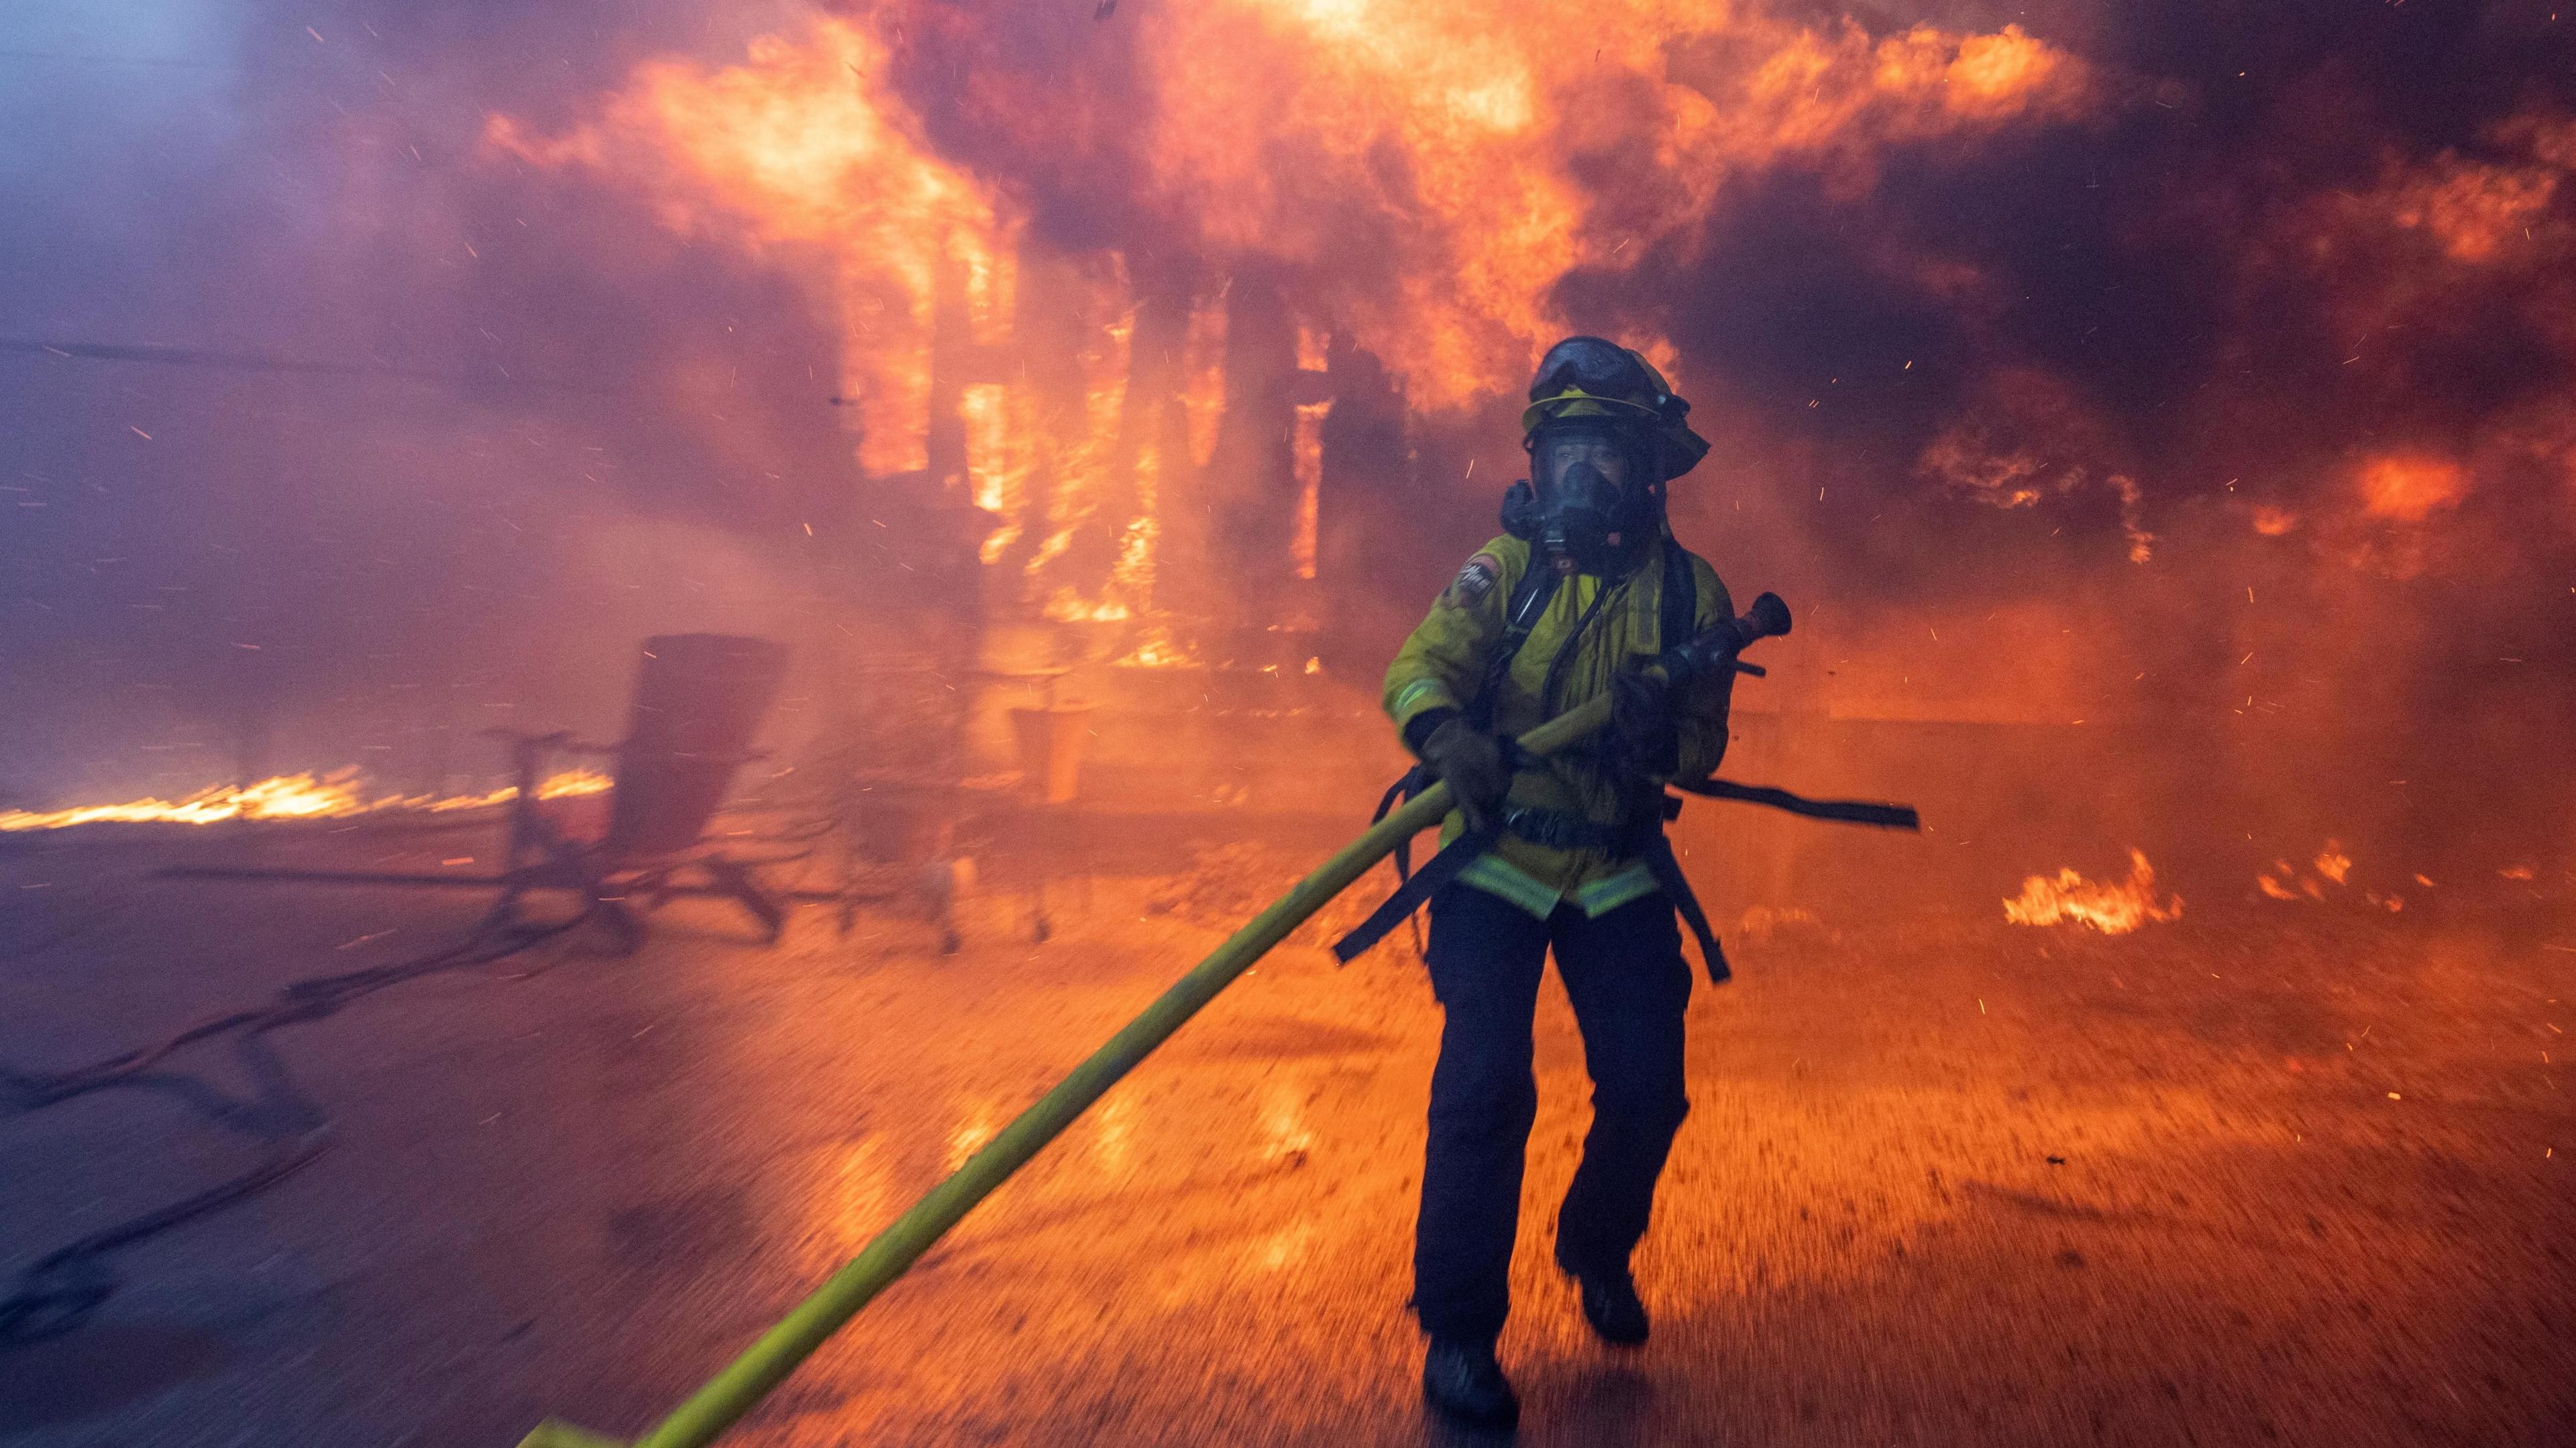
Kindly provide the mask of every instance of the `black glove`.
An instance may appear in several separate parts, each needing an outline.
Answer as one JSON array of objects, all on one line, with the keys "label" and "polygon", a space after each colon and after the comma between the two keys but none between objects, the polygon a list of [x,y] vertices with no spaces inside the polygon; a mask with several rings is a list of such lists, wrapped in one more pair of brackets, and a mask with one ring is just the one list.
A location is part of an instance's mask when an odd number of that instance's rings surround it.
[{"label": "black glove", "polygon": [[1666,779],[1679,771],[1680,732],[1672,707],[1670,682],[1662,676],[1631,668],[1612,676],[1613,708],[1608,752],[1615,767],[1625,774],[1644,779]]},{"label": "black glove", "polygon": [[1487,827],[1490,812],[1502,802],[1510,788],[1512,773],[1505,763],[1500,740],[1470,725],[1464,717],[1453,713],[1428,731],[1417,749],[1425,765],[1453,790],[1471,832]]}]

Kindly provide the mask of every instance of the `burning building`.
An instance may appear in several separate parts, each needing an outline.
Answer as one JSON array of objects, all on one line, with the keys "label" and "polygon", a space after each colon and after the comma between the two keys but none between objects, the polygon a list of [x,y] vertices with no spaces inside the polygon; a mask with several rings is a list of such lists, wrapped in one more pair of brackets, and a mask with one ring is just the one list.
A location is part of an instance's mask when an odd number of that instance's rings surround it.
[{"label": "burning building", "polygon": [[[1679,530],[1742,586],[1776,585],[1800,603],[1818,654],[1746,699],[1747,757],[1877,778],[1969,753],[1984,783],[1950,808],[2033,840],[2002,880],[2139,847],[2199,893],[2198,859],[2231,890],[2328,835],[2434,863],[2565,859],[2565,785],[2525,788],[2530,763],[2568,748],[2571,513],[2570,109],[2549,12],[2387,16],[2358,32],[2297,12],[2205,28],[2190,7],[1884,20],[1769,6],[1567,12],[1248,0],[1007,15],[943,3],[751,7],[590,33],[576,20],[427,11],[341,33],[171,14],[199,58],[115,125],[169,128],[190,106],[234,117],[166,195],[104,198],[85,215],[194,217],[165,292],[118,293],[65,241],[25,232],[6,363],[30,424],[17,435],[10,670],[27,734],[5,784],[26,811],[360,764],[396,796],[485,790],[476,726],[601,714],[617,684],[597,637],[716,626],[791,638],[790,729],[821,736],[854,674],[910,653],[976,672],[999,705],[1028,700],[1014,676],[1079,666],[1104,712],[1100,780],[1151,787],[1194,710],[1193,756],[1292,715],[1248,754],[1333,757],[1345,793],[1393,757],[1366,714],[1373,672],[1518,473],[1512,394],[1537,347],[1571,329],[1634,339],[1694,397],[1718,451],[1678,492]],[[116,95],[126,73],[59,35],[29,50],[31,115]],[[281,166],[306,180],[242,222],[220,208]],[[2437,39],[2461,68],[2428,80],[2415,61]],[[29,163],[63,197],[78,169]],[[543,75],[486,57],[552,55]]]}]

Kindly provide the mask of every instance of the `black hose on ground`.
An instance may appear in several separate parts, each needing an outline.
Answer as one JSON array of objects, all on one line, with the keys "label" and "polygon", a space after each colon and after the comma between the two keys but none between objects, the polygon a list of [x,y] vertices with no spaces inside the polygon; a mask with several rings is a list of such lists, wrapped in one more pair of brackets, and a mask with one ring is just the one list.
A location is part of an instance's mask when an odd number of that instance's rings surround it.
[{"label": "black hose on ground", "polygon": [[[141,1082],[152,1067],[187,1046],[226,1035],[247,1042],[282,1027],[326,1018],[364,995],[428,975],[500,961],[577,928],[596,912],[593,905],[561,923],[529,929],[487,916],[461,944],[389,965],[308,978],[284,985],[270,1004],[215,1015],[141,1048],[62,1073],[23,1073],[0,1066],[0,1107],[14,1116],[97,1091]],[[316,1159],[329,1143],[330,1120],[303,1107],[301,1129],[279,1140],[256,1167],[204,1191],[136,1216],[70,1243],[27,1266],[0,1305],[0,1351],[61,1335],[85,1322],[122,1284],[108,1262],[115,1253],[231,1206],[275,1185]],[[286,1090],[282,1075],[266,1085],[270,1097]]]}]

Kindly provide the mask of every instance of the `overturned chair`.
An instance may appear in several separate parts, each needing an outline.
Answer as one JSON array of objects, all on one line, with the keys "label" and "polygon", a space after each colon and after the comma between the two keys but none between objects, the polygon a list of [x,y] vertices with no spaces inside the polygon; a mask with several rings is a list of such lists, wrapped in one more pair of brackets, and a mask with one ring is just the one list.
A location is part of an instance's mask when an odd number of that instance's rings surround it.
[{"label": "overturned chair", "polygon": [[[760,885],[749,863],[730,857],[705,835],[740,766],[766,756],[750,746],[785,677],[786,650],[770,641],[725,634],[660,635],[646,640],[626,736],[615,745],[585,745],[562,733],[536,735],[491,730],[510,744],[516,781],[494,925],[515,925],[520,902],[531,890],[562,889],[580,896],[630,953],[643,942],[642,914],[684,895],[733,899],[758,921],[773,944],[785,928],[782,897]],[[538,794],[557,754],[603,756],[612,760],[608,828],[596,841],[578,840],[550,816]]]},{"label": "overturned chair", "polygon": [[[675,897],[708,896],[736,900],[775,943],[784,929],[786,894],[768,888],[755,876],[756,863],[731,856],[705,833],[742,765],[766,756],[750,747],[785,678],[786,648],[771,641],[727,635],[685,634],[646,639],[625,738],[612,745],[584,744],[567,733],[488,732],[509,744],[515,783],[508,805],[506,852],[498,875],[411,874],[234,867],[180,867],[159,872],[163,877],[458,888],[498,887],[502,894],[485,921],[486,929],[517,929],[522,901],[534,891],[569,891],[610,930],[620,949],[632,953],[644,940],[644,915]],[[565,756],[610,760],[607,825],[594,839],[566,823],[567,803],[541,798],[543,784]]]}]

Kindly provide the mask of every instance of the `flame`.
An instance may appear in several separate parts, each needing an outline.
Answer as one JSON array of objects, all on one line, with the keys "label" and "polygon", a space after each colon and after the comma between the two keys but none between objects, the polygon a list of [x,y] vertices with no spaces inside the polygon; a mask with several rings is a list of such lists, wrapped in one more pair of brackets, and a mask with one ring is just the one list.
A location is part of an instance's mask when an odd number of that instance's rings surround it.
[{"label": "flame", "polygon": [[[1117,315],[1099,324],[1078,359],[1085,376],[1079,433],[1048,445],[1054,482],[1045,506],[1053,530],[1021,568],[1030,580],[1063,579],[1049,587],[1043,615],[1059,621],[1107,621],[1138,617],[1151,611],[1160,534],[1161,452],[1153,440],[1140,442],[1129,466],[1126,498],[1119,499],[1113,486],[1129,383],[1135,316],[1122,263],[1094,288],[1089,299],[1094,311],[1117,307]],[[1074,546],[1086,533],[1113,535],[1116,547],[1105,579],[1086,569]]]},{"label": "flame", "polygon": [[[1578,267],[1636,265],[1660,238],[1695,227],[1731,175],[1797,153],[1822,161],[1848,185],[1867,184],[1869,141],[1932,136],[2086,105],[2091,77],[2075,58],[2009,25],[1995,35],[1965,35],[1923,26],[1875,42],[1855,23],[1822,31],[1732,8],[1662,0],[1542,1],[1504,16],[1468,0],[1233,0],[1182,8],[1163,18],[1167,35],[1146,58],[1158,95],[1146,137],[1160,191],[1212,247],[1316,272],[1330,267],[1352,207],[1399,223],[1371,231],[1382,252],[1334,302],[1358,341],[1406,378],[1412,398],[1428,408],[1456,406],[1525,370],[1536,343],[1570,328],[1549,306],[1555,282]],[[1641,169],[1644,183],[1603,199],[1574,179],[1570,159],[1613,155]],[[1705,56],[1721,48],[1742,58],[1739,71],[1712,77]],[[1036,116],[1022,145],[1042,144]]]},{"label": "flame", "polygon": [[965,426],[968,474],[974,506],[994,515],[1000,524],[980,544],[979,556],[986,565],[997,564],[1023,535],[1029,467],[1024,442],[1026,436],[1025,403],[1017,391],[1003,384],[972,384],[961,391],[960,408]]},{"label": "flame", "polygon": [[[487,794],[451,796],[409,795],[368,796],[359,769],[347,767],[318,776],[308,773],[278,776],[243,786],[215,785],[173,801],[151,798],[41,812],[18,810],[0,812],[0,833],[51,829],[98,823],[154,823],[209,824],[233,820],[276,820],[332,818],[392,811],[448,812],[497,806],[516,798],[516,787],[505,787]],[[607,775],[585,768],[553,774],[539,785],[538,798],[550,799],[604,792],[614,783]]]},{"label": "flame", "polygon": [[[2257,887],[2265,897],[2286,902],[2325,901],[2329,884],[2341,893],[2339,898],[2349,899],[2354,861],[2337,840],[2328,839],[2312,862],[2313,874],[2304,873],[2285,859],[2277,859],[2272,869],[2257,876]],[[2392,891],[2384,894],[2372,888],[2360,891],[2362,902],[2394,914],[2404,910],[2404,898]],[[2416,883],[2430,890],[2434,882],[2420,871],[2412,876]]]},{"label": "flame", "polygon": [[2325,848],[2316,858],[2314,866],[2319,875],[2339,885],[2345,884],[2352,864],[2351,858],[2342,852],[2337,842],[2329,840]]},{"label": "flame", "polygon": [[1133,487],[1137,511],[1123,531],[1118,558],[1111,572],[1112,591],[1130,600],[1139,612],[1150,612],[1157,573],[1156,547],[1160,534],[1159,502],[1160,452],[1150,442],[1141,448],[1133,467]]},{"label": "flame", "polygon": [[1198,661],[1176,643],[1167,629],[1158,626],[1149,629],[1130,652],[1112,661],[1114,667],[1163,668],[1190,666]]},{"label": "flame", "polygon": [[1132,616],[1125,604],[1114,601],[1085,601],[1069,588],[1058,590],[1043,609],[1043,616],[1057,622],[1110,622],[1127,620]]},{"label": "flame", "polygon": [[1010,281],[1007,244],[1017,224],[982,181],[932,152],[918,118],[887,83],[888,49],[878,36],[852,22],[822,18],[798,38],[766,37],[752,42],[746,64],[710,71],[676,58],[645,60],[592,121],[556,138],[534,137],[507,115],[488,119],[484,139],[496,150],[543,169],[588,171],[643,194],[666,226],[682,235],[717,235],[752,254],[821,259],[805,269],[845,337],[841,393],[853,406],[860,464],[873,474],[901,474],[926,466],[932,309],[941,272],[954,269],[973,316],[996,328],[1006,315]]},{"label": "flame", "polygon": [[[1918,26],[1877,40],[1851,21],[1821,29],[1747,11],[1664,0],[1542,1],[1511,24],[1470,0],[1215,0],[1162,15],[1135,62],[1150,107],[1135,123],[1147,202],[1178,221],[1212,259],[1252,259],[1319,282],[1335,322],[1401,374],[1420,405],[1454,407],[1518,375],[1542,340],[1569,327],[1551,308],[1556,282],[1581,266],[1639,264],[1657,239],[1696,227],[1728,178],[1753,166],[1804,156],[1854,186],[1867,184],[1880,145],[2089,110],[2096,88],[2084,62],[2010,24],[1989,35]],[[1000,293],[1024,222],[996,181],[937,151],[889,65],[906,17],[890,7],[866,19],[819,18],[754,42],[744,63],[718,68],[671,56],[643,61],[585,123],[549,139],[502,115],[485,127],[493,149],[539,167],[590,173],[643,193],[673,231],[724,236],[756,255],[802,249],[831,259],[826,285],[849,342],[847,392],[868,402],[862,451],[878,472],[917,467],[932,282],[943,264],[962,268],[971,304],[986,276]],[[1064,157],[1089,141],[1079,85],[1066,105],[1019,105],[969,78],[964,89],[978,125],[1018,158]],[[1645,183],[1609,197],[1576,180],[1575,161],[1616,153],[1646,171]],[[1371,266],[1334,268],[1354,211],[1378,219]],[[1191,326],[1192,371],[1222,349],[1222,332]]]},{"label": "flame", "polygon": [[2056,876],[2034,875],[2026,878],[2018,898],[2003,902],[2005,917],[2012,923],[2036,926],[2071,924],[2088,927],[2108,935],[2126,934],[2151,921],[2168,922],[2179,918],[2184,901],[2177,895],[2158,905],[2153,868],[2142,851],[2130,849],[2132,869],[2127,882],[2092,884],[2071,868],[2061,869]]}]

